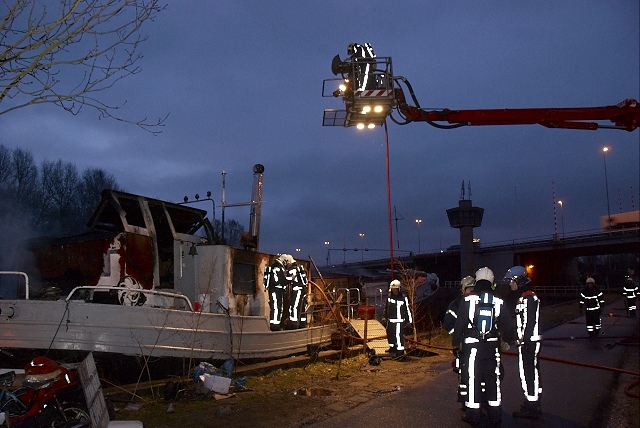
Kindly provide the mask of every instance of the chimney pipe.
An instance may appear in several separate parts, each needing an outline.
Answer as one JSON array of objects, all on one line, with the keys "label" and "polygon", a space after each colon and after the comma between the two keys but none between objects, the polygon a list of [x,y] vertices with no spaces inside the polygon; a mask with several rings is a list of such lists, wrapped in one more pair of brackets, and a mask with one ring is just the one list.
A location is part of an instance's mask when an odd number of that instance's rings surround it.
[{"label": "chimney pipe", "polygon": [[255,241],[255,250],[258,251],[261,212],[262,194],[262,181],[264,170],[264,166],[260,164],[255,164],[253,168],[254,176],[251,201],[250,222],[249,236]]}]

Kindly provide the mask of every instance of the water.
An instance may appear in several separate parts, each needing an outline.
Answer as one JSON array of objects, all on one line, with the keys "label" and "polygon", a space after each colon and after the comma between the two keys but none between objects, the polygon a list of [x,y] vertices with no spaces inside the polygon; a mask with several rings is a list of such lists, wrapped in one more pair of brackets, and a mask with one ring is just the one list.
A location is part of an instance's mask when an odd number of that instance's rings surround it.
[{"label": "water", "polygon": [[293,391],[293,395],[306,396],[327,396],[334,395],[335,391],[325,388],[315,387],[317,388],[307,388],[303,387]]}]

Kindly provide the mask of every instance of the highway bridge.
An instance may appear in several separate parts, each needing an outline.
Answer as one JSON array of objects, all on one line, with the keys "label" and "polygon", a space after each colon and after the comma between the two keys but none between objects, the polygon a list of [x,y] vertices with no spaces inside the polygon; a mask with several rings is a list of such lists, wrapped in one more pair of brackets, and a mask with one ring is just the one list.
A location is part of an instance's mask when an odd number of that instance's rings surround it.
[{"label": "highway bridge", "polygon": [[[593,276],[599,286],[605,288],[621,286],[624,275],[632,274],[637,282],[640,277],[640,227],[619,230],[562,236],[556,235],[527,240],[517,240],[486,245],[476,245],[474,249],[474,263],[476,268],[487,266],[493,270],[498,281],[510,267],[515,265],[532,266],[531,276],[536,288],[549,290],[565,290],[573,292],[583,286],[586,275]],[[456,249],[432,253],[411,254],[396,256],[394,264],[396,269],[400,266],[438,274],[441,285],[461,280],[460,251]],[[337,263],[319,268],[323,276],[388,276],[390,267],[389,258],[346,263]],[[588,258],[593,261],[594,267],[581,272],[578,262],[580,258]],[[604,267],[597,265],[604,263]]]}]

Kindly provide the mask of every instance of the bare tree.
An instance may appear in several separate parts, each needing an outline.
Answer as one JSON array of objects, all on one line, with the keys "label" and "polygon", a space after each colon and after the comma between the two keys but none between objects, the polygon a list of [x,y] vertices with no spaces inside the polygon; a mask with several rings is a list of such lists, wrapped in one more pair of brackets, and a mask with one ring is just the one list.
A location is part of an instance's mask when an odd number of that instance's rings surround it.
[{"label": "bare tree", "polygon": [[[225,229],[225,234],[223,243],[231,246],[240,247],[241,243],[240,237],[242,232],[244,232],[244,225],[235,220],[226,220],[224,225]],[[215,223],[215,235],[222,238],[222,222],[216,218]]]},{"label": "bare tree", "polygon": [[75,230],[79,220],[75,208],[79,182],[76,165],[59,160],[55,162],[47,161],[42,161],[41,170],[43,197],[43,205],[49,213],[46,217],[58,224],[51,225],[57,227],[59,231],[66,232]]},{"label": "bare tree", "polygon": [[140,46],[148,37],[140,35],[141,27],[165,8],[156,0],[63,0],[51,1],[29,0],[14,0],[13,5],[8,1],[0,2],[0,63],[0,115],[35,104],[53,103],[76,116],[85,106],[99,111],[99,117],[106,117],[136,125],[155,134],[163,124],[166,116],[155,121],[126,119],[118,115],[118,110],[125,104],[111,105],[97,98],[101,92],[111,88],[119,81],[141,71],[136,62],[143,56],[139,53]]},{"label": "bare tree", "polygon": [[419,316],[417,296],[418,292],[418,287],[420,283],[420,279],[417,270],[408,268],[404,263],[397,259],[394,261],[397,264],[400,275],[400,279],[404,289],[406,290],[407,297],[409,301],[410,308],[409,309],[413,316],[413,340],[417,342],[417,328],[419,320],[416,318]]},{"label": "bare tree", "polygon": [[240,247],[240,235],[244,230],[244,226],[235,220],[227,220],[225,225],[226,235],[226,240],[228,244],[233,246]]},{"label": "bare tree", "polygon": [[9,149],[3,145],[0,145],[0,185],[8,182],[10,176],[11,158],[11,154]]},{"label": "bare tree", "polygon": [[32,153],[20,148],[15,148],[12,153],[11,168],[11,176],[10,180],[11,186],[14,190],[15,197],[18,202],[22,204],[29,205],[36,203],[39,194],[37,181],[38,177],[38,170],[33,157]]},{"label": "bare tree", "polygon": [[99,168],[89,168],[83,171],[81,180],[79,184],[77,205],[79,216],[82,221],[87,221],[101,199],[101,194],[104,189],[121,190],[114,176]]}]

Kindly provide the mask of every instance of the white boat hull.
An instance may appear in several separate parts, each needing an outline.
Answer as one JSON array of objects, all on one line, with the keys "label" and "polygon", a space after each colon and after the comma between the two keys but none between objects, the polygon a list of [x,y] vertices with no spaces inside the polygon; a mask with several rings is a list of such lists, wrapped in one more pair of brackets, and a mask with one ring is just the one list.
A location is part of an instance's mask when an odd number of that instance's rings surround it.
[{"label": "white boat hull", "polygon": [[296,330],[270,331],[267,318],[260,316],[242,316],[184,310],[88,303],[81,300],[0,300],[0,349],[52,349],[59,350],[113,353],[132,356],[177,357],[208,359],[265,359],[281,357],[306,352],[308,345],[325,345],[329,343],[336,324],[310,327]]}]

